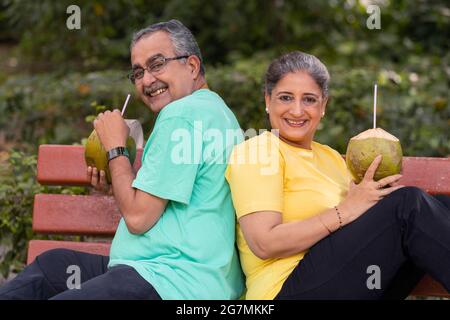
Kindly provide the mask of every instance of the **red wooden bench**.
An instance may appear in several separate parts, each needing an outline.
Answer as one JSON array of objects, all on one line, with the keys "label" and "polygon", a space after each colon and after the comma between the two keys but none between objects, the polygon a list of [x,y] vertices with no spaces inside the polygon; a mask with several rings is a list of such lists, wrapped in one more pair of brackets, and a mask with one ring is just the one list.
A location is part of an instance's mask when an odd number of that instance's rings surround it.
[{"label": "red wooden bench", "polygon": [[[33,211],[33,232],[44,234],[83,235],[100,236],[104,238],[113,236],[120,218],[120,214],[113,197],[100,195],[87,195],[36,194]],[[73,185],[86,186],[90,184],[86,176],[86,169],[83,146],[47,145],[40,145],[38,155],[37,179],[40,184],[47,185]],[[445,194],[450,195],[450,158],[404,157],[402,184],[419,187],[432,194]],[[43,240],[31,240],[29,244],[27,263],[31,263],[36,256],[47,250],[55,248],[67,248],[92,253],[108,255],[110,243],[104,241],[90,242],[57,241]],[[450,295],[442,286],[427,275],[422,280],[412,293],[412,295],[450,297]],[[139,169],[141,162],[142,149],[139,148],[134,166],[135,172]]]}]

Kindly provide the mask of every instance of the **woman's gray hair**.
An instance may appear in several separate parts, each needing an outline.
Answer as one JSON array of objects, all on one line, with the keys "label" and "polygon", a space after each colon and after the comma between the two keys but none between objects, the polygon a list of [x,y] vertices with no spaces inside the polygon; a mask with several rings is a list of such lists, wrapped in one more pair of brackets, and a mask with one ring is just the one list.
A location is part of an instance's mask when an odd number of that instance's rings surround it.
[{"label": "woman's gray hair", "polygon": [[266,71],[264,89],[266,94],[271,95],[273,89],[281,78],[282,78],[287,74],[292,72],[305,71],[312,77],[321,89],[323,97],[328,97],[329,91],[328,85],[329,85],[330,76],[326,67],[319,59],[312,55],[297,51],[292,51],[294,52],[287,53],[276,59],[271,63]]},{"label": "woman's gray hair", "polygon": [[174,47],[175,54],[178,56],[189,55],[194,55],[198,57],[200,61],[200,73],[205,76],[205,68],[203,62],[202,56],[198,45],[193,35],[190,30],[186,27],[178,20],[173,19],[166,22],[160,22],[149,26],[137,32],[133,36],[132,41],[130,47],[130,51],[138,41],[147,36],[158,31],[164,31],[168,33]]}]

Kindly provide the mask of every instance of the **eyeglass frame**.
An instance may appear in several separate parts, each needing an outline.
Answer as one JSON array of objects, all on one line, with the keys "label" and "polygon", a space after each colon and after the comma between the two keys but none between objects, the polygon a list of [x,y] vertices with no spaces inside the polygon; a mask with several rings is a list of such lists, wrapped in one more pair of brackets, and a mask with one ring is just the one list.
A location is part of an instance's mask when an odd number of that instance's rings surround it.
[{"label": "eyeglass frame", "polygon": [[[145,74],[145,71],[147,71],[153,75],[156,73],[151,71],[150,72],[148,64],[148,60],[147,60],[145,69],[144,67],[138,67],[143,70],[143,73],[142,77],[136,78],[134,78],[133,73],[135,69],[128,73],[127,77],[134,85],[137,78],[137,80],[138,80],[143,78]],[[164,68],[167,64],[168,62],[176,60],[185,59],[189,57],[191,55],[187,55],[172,57],[168,58],[163,56],[164,55],[160,55],[164,60],[163,59],[163,64],[160,70],[159,70],[155,72],[158,72]]]}]

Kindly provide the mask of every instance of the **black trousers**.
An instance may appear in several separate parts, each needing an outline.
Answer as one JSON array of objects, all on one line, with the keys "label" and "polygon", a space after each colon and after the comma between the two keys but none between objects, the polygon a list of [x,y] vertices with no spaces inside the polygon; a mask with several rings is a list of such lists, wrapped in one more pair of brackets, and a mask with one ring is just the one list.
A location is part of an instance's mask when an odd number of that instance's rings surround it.
[{"label": "black trousers", "polygon": [[34,300],[52,299],[57,300],[110,300],[114,299],[153,300],[161,299],[155,289],[131,267],[124,265],[120,265],[107,269],[109,257],[64,249],[54,249],[39,255],[32,264],[28,265],[25,269],[12,280],[0,288],[0,300],[15,300],[19,299]]},{"label": "black trousers", "polygon": [[405,299],[424,274],[428,273],[450,291],[450,197],[441,195],[433,197],[416,187],[404,187],[393,192],[381,200],[356,220],[315,244],[304,257],[286,280],[276,299]]}]

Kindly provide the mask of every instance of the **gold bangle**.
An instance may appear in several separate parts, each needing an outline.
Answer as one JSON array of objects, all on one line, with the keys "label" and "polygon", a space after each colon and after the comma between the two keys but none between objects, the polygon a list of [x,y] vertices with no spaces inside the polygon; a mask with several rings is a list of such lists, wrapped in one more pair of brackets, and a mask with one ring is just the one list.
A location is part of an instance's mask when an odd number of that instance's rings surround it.
[{"label": "gold bangle", "polygon": [[341,215],[337,207],[338,206],[334,206],[334,207],[336,211],[339,222],[339,229],[343,228],[342,227],[342,222]]},{"label": "gold bangle", "polygon": [[332,233],[331,231],[326,225],[323,221],[320,216],[320,214],[317,216],[322,225],[324,226],[327,231],[328,231],[329,235]]}]

